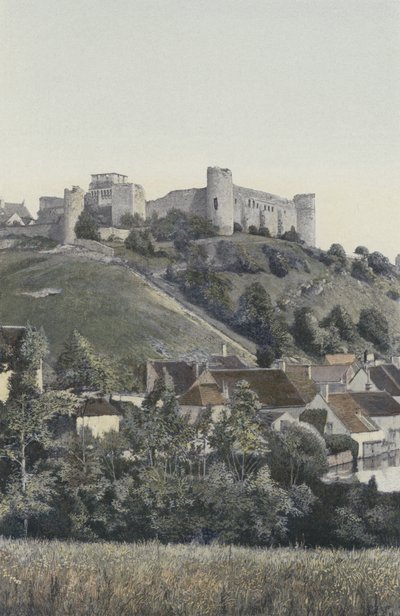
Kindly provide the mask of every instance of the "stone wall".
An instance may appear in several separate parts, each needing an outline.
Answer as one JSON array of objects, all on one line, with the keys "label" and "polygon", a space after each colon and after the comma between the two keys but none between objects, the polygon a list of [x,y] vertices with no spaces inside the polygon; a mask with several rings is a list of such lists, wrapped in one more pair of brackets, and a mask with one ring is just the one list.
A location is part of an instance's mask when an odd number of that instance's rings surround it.
[{"label": "stone wall", "polygon": [[297,222],[295,205],[292,201],[267,193],[234,185],[233,189],[234,203],[234,220],[242,226],[246,232],[251,224],[258,227],[267,227],[270,231],[272,235],[279,235],[289,230],[293,225],[296,229]]},{"label": "stone wall", "polygon": [[10,236],[27,237],[31,238],[36,237],[46,237],[59,242],[63,240],[63,225],[59,224],[52,224],[37,224],[26,226],[16,226],[5,228],[0,228],[0,238],[6,238]]},{"label": "stone wall", "polygon": [[79,186],[73,186],[72,190],[65,189],[64,194],[64,202],[65,206],[64,215],[64,231],[63,244],[73,244],[76,237],[75,232],[75,226],[78,219],[84,208],[84,192]]},{"label": "stone wall", "polygon": [[112,236],[117,239],[124,241],[128,236],[131,230],[127,229],[123,229],[112,227],[100,227],[99,230],[101,240],[106,241]]},{"label": "stone wall", "polygon": [[348,464],[353,462],[353,458],[352,453],[350,450],[346,450],[337,454],[328,455],[327,458],[328,466],[331,467],[339,466],[344,464]]},{"label": "stone wall", "polygon": [[199,189],[195,188],[189,189],[172,191],[163,197],[146,203],[146,218],[150,218],[155,213],[157,213],[159,217],[164,217],[171,209],[178,209],[184,212],[206,217],[206,188]]}]

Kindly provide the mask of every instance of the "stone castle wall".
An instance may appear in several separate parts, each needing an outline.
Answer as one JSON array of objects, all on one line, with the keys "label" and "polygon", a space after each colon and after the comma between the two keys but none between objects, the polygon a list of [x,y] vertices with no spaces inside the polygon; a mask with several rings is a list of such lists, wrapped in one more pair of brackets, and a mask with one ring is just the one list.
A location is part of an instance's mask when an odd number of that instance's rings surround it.
[{"label": "stone castle wall", "polygon": [[36,237],[46,237],[54,240],[58,242],[63,242],[64,233],[63,224],[57,224],[49,223],[47,224],[35,224],[27,226],[15,226],[3,228],[0,228],[0,238],[5,238],[10,236],[27,237],[31,238]]},{"label": "stone castle wall", "polygon": [[84,192],[79,186],[75,186],[70,190],[65,188],[64,195],[64,202],[65,206],[64,211],[64,231],[63,244],[73,244],[76,237],[75,234],[75,226],[78,219],[84,208]]},{"label": "stone castle wall", "polygon": [[251,224],[257,227],[267,227],[270,231],[272,235],[278,235],[290,230],[291,226],[297,227],[296,209],[293,202],[268,193],[233,185],[234,203],[234,220],[241,225],[246,232]]},{"label": "stone castle wall", "polygon": [[211,220],[214,225],[219,229],[219,235],[232,235],[234,222],[234,207],[232,175],[230,169],[222,169],[218,167],[209,167],[207,170],[207,186],[206,190],[207,202],[207,218]]},{"label": "stone castle wall", "polygon": [[164,197],[146,202],[146,218],[150,218],[156,212],[160,218],[164,216],[173,209],[178,209],[184,212],[195,214],[206,217],[206,188],[199,189],[195,188],[190,189],[180,190],[173,191],[164,196]]}]

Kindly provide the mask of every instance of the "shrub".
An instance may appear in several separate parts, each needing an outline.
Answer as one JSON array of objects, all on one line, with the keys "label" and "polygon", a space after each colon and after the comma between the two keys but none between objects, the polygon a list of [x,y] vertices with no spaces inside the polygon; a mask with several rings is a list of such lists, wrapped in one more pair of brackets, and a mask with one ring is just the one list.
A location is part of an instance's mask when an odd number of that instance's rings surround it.
[{"label": "shrub", "polygon": [[207,220],[200,216],[193,214],[189,214],[173,208],[164,218],[153,217],[151,224],[151,230],[153,235],[157,241],[170,241],[174,240],[176,233],[181,230],[185,231],[191,239],[197,239],[215,236],[217,231],[216,227],[212,225],[211,221]]},{"label": "shrub", "polygon": [[220,240],[216,247],[216,254],[221,263],[223,269],[229,271],[240,273],[255,273],[263,270],[262,268],[255,258],[251,255],[248,252],[243,246],[235,244],[229,240]]},{"label": "shrub", "polygon": [[234,233],[238,232],[242,232],[243,230],[243,228],[241,224],[236,222],[234,222],[234,226],[233,229]]},{"label": "shrub", "polygon": [[289,265],[288,261],[285,256],[280,252],[276,250],[271,253],[269,257],[269,266],[272,274],[280,278],[285,277],[289,272]]},{"label": "shrub", "polygon": [[271,235],[270,231],[268,227],[262,227],[264,226],[260,227],[258,234],[261,236],[269,238],[271,237]]},{"label": "shrub", "polygon": [[300,236],[296,231],[294,226],[291,226],[290,230],[282,234],[280,239],[287,240],[285,241],[300,243],[301,239],[300,240]]},{"label": "shrub", "polygon": [[388,322],[385,316],[378,310],[374,308],[367,308],[362,310],[361,311],[358,326],[358,331],[363,338],[371,342],[383,351],[388,350],[390,343]]},{"label": "shrub", "polygon": [[342,245],[335,243],[331,245],[331,246],[327,252],[328,255],[335,258],[335,260],[339,262],[340,264],[345,265],[347,261],[347,258],[346,253]]},{"label": "shrub", "polygon": [[363,282],[370,283],[373,281],[373,277],[372,273],[370,269],[365,261],[352,261],[351,274],[352,277]]},{"label": "shrub", "polygon": [[140,231],[135,229],[132,229],[129,234],[124,243],[127,248],[139,254],[146,256],[153,256],[155,252],[154,247],[149,230]]},{"label": "shrub", "polygon": [[324,435],[325,442],[330,454],[334,455],[345,451],[350,450],[353,456],[353,460],[356,461],[358,457],[358,453],[359,447],[358,443],[354,440],[347,434],[335,434],[331,435]]},{"label": "shrub", "polygon": [[355,249],[354,253],[363,256],[365,259],[369,254],[369,250],[367,247],[363,246],[357,246]]},{"label": "shrub", "polygon": [[325,427],[327,415],[326,409],[318,408],[313,408],[309,409],[305,409],[299,417],[300,421],[307,423],[315,427],[321,435],[323,435]]},{"label": "shrub", "polygon": [[191,244],[190,236],[189,236],[188,232],[183,229],[179,229],[175,234],[174,243],[175,250],[179,253],[185,255],[187,252]]},{"label": "shrub", "polygon": [[262,368],[269,368],[273,362],[276,356],[275,350],[269,345],[265,345],[261,347],[257,347],[256,354],[257,361],[257,365]]},{"label": "shrub", "polygon": [[258,230],[256,226],[254,225],[250,225],[248,229],[248,233],[253,235],[257,235],[258,234]]},{"label": "shrub", "polygon": [[349,313],[344,307],[340,305],[335,305],[325,319],[320,323],[321,327],[328,328],[333,325],[337,329],[341,339],[345,340],[350,342],[354,340],[355,334],[355,326]]},{"label": "shrub", "polygon": [[393,272],[393,268],[390,263],[388,258],[379,252],[376,251],[368,255],[368,264],[375,274],[380,275],[386,276],[390,276]]},{"label": "shrub", "polygon": [[119,226],[123,228],[130,229],[136,227],[143,227],[145,223],[144,220],[138,213],[132,214],[129,212],[125,212],[121,217]]},{"label": "shrub", "polygon": [[78,238],[99,241],[100,237],[98,226],[90,214],[85,209],[80,215],[75,225],[75,233]]}]

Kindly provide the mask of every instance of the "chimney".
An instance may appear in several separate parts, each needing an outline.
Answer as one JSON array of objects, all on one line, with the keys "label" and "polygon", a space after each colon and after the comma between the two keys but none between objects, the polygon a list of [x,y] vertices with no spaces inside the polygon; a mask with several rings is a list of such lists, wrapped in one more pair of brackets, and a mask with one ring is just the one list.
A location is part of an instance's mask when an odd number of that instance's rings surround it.
[{"label": "chimney", "polygon": [[325,386],[325,397],[324,395],[326,402],[329,402],[329,383],[326,383]]},{"label": "chimney", "polygon": [[222,344],[222,356],[225,357],[227,356],[227,346],[226,344]]},{"label": "chimney", "polygon": [[312,374],[311,365],[308,365],[307,368],[308,375],[308,379],[311,380],[312,378]]},{"label": "chimney", "polygon": [[199,376],[199,364],[196,360],[195,365],[195,374],[196,380]]}]

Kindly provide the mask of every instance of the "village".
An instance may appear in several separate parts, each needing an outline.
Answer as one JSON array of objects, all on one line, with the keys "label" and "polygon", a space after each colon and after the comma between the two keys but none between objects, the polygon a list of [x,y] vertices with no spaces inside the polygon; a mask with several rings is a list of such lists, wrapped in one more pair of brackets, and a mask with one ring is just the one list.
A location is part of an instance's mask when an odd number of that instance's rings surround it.
[{"label": "village", "polygon": [[[118,433],[123,414],[120,403],[129,403],[140,407],[160,382],[168,383],[176,396],[181,416],[190,424],[197,424],[205,412],[210,412],[213,421],[229,410],[233,392],[238,383],[245,382],[256,395],[259,402],[258,421],[279,433],[283,433],[290,425],[300,423],[320,432],[325,438],[346,435],[355,442],[357,448],[330,451],[328,439],[328,464],[330,468],[385,454],[393,454],[400,449],[400,357],[392,357],[391,364],[377,359],[370,353],[359,359],[353,354],[326,354],[324,363],[311,365],[278,360],[269,368],[261,368],[248,365],[236,355],[228,353],[227,344],[222,344],[221,354],[209,356],[208,361],[158,360],[149,359],[146,364],[146,389],[142,392],[128,392],[114,391],[106,395],[89,389],[80,392],[80,404],[69,427],[78,433],[88,428],[94,437],[101,439],[112,430]],[[20,326],[1,325],[0,345],[2,354],[19,341],[27,328]],[[0,376],[0,402],[7,402],[12,371],[5,363]],[[48,390],[42,362],[37,372],[37,386],[40,392]]]}]

